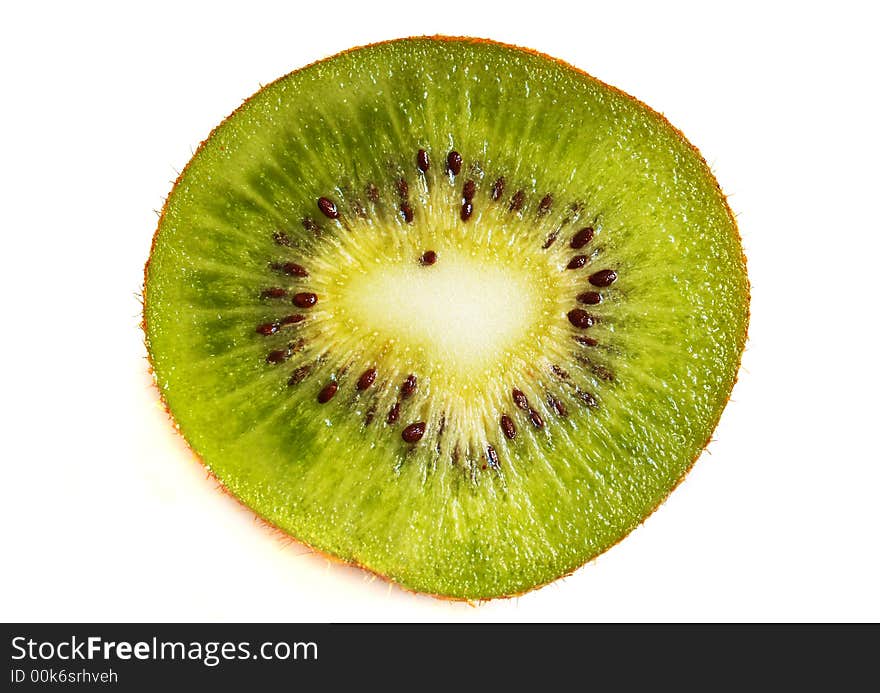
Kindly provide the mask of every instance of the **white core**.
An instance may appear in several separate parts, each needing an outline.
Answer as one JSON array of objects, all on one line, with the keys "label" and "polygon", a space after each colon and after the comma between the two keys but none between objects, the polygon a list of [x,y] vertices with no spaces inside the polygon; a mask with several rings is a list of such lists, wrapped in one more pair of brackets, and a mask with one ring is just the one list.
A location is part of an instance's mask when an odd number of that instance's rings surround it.
[{"label": "white core", "polygon": [[449,366],[461,365],[463,371],[503,358],[503,352],[527,336],[537,317],[535,312],[541,304],[538,287],[528,283],[528,273],[504,270],[501,266],[461,252],[442,250],[433,266],[421,266],[413,260],[394,265],[383,264],[352,280],[348,287],[346,304],[373,331],[386,334],[403,345],[424,349],[449,362]]}]

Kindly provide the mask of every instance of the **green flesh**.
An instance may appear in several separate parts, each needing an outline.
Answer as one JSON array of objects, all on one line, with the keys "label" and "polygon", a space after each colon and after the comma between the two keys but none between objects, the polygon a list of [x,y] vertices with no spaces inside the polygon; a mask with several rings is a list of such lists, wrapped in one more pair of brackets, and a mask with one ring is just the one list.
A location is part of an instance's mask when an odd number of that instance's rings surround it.
[{"label": "green flesh", "polygon": [[[568,573],[623,538],[667,496],[708,441],[735,380],[748,322],[748,283],[735,224],[714,179],[698,153],[664,120],[633,99],[562,64],[510,47],[475,41],[416,39],[362,48],[295,72],[260,91],[210,135],[183,173],[167,201],[147,270],[145,320],[150,355],[161,394],[190,446],[229,490],[262,517],[315,548],[366,567],[414,590],[463,598],[484,598],[519,593]],[[487,284],[485,314],[442,320],[456,286],[480,287],[481,275]],[[544,424],[540,429],[513,403],[512,388],[522,389]],[[266,337],[254,328],[295,313],[307,318]],[[475,179],[474,216],[460,219],[462,184]],[[607,288],[593,288],[586,277],[601,269],[615,269],[619,278]],[[594,327],[576,329],[565,315],[576,306],[596,317]],[[412,224],[399,214],[398,179],[407,180]],[[288,296],[305,290],[318,294],[316,307],[295,309]],[[427,423],[423,439],[407,444],[400,432],[416,420]],[[568,246],[574,232],[592,226],[595,237],[580,251]],[[445,155],[454,148],[464,159],[460,175],[444,172]],[[340,219],[324,217],[315,203],[322,195],[335,201]],[[310,276],[290,277],[270,264],[296,261]],[[354,384],[370,365],[378,369],[374,385],[360,392]],[[415,394],[402,400],[399,386],[410,372],[419,378]],[[600,305],[579,305],[574,296],[589,289],[602,294]],[[321,405],[317,395],[331,379],[339,382],[335,398]],[[508,441],[498,423],[503,413],[515,423],[517,436]],[[438,251],[437,265],[421,268],[416,259],[424,250]],[[569,271],[565,265],[577,254],[589,255],[587,267]],[[435,293],[447,302],[424,313],[418,308]],[[426,175],[415,166],[420,148],[431,156]],[[509,211],[511,195],[525,191],[523,210]],[[287,384],[296,369],[308,365],[311,371],[296,385]],[[286,298],[260,298],[267,287],[285,288]],[[290,350],[283,363],[267,364],[267,353]],[[506,180],[501,200],[490,198],[494,180]],[[387,412],[399,400],[400,420],[387,424]],[[537,208],[546,192],[554,197],[547,214]],[[318,234],[302,225],[307,216],[321,227]],[[376,202],[365,193],[369,183],[380,192]],[[575,335],[591,337],[596,346],[578,344]]]}]

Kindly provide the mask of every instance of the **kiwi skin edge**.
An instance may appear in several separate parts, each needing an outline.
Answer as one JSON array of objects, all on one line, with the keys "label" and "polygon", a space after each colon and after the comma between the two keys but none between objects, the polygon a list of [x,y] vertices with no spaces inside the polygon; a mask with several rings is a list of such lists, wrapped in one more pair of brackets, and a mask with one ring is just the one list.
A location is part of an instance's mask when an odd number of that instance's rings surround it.
[{"label": "kiwi skin edge", "polygon": [[[358,568],[415,595],[427,595],[439,600],[461,602],[473,605],[494,600],[515,598],[571,575],[584,565],[596,559],[625,538],[638,526],[648,519],[683,481],[710,442],[739,378],[743,354],[748,343],[751,296],[745,252],[741,250],[743,271],[745,310],[742,335],[735,375],[724,405],[720,408],[706,440],[701,448],[667,492],[641,520],[626,529],[617,540],[584,563],[548,581],[537,584],[521,592],[474,599],[414,590],[355,561],[345,560],[317,549],[301,539],[293,536],[270,521],[260,516],[232,493],[227,488],[215,473],[206,467],[203,460],[190,445],[181,431],[156,380],[149,344],[146,304],[149,299],[147,291],[147,279],[159,232],[167,210],[170,193],[165,199],[151,243],[149,255],[144,267],[144,281],[141,293],[142,317],[140,324],[147,353],[148,370],[162,406],[178,434],[184,441],[192,456],[205,470],[220,492],[232,498],[266,528],[279,537],[306,547],[309,551],[337,564]],[[300,67],[295,72],[360,49],[392,43],[404,39],[428,39],[443,42],[463,42],[501,46],[532,55],[583,75],[649,111],[687,145],[711,173],[711,169],[699,149],[660,113],[622,90],[606,83],[567,62],[536,50],[489,39],[463,36],[423,35],[398,38],[356,46]],[[277,79],[264,85],[244,101],[215,127],[199,145],[172,185],[172,191],[182,179],[190,165],[219,128],[246,106],[255,95],[270,85],[287,77],[291,73],[286,73]],[[713,173],[712,180],[742,250],[742,239],[735,216]]]}]

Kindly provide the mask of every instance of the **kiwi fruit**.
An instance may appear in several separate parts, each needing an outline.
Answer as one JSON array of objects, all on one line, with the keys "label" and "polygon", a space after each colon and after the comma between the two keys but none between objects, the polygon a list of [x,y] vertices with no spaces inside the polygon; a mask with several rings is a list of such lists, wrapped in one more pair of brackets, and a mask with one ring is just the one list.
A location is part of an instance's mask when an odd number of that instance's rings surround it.
[{"label": "kiwi fruit", "polygon": [[145,272],[144,330],[157,388],[181,434],[221,485],[265,520],[317,550],[365,568],[414,591],[470,600],[518,594],[566,575],[619,541],[648,516],[681,480],[709,440],[734,384],[747,332],[749,288],[738,231],[724,196],[699,152],[664,118],[633,98],[556,59],[487,40],[434,37],[399,40],[358,48],[292,72],[253,95],[203,141],[166,200]]}]

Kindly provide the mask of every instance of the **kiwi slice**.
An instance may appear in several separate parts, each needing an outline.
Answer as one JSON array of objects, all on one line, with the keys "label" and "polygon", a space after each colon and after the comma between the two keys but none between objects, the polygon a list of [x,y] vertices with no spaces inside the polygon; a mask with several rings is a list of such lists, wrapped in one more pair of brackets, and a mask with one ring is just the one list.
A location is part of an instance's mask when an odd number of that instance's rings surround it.
[{"label": "kiwi slice", "polygon": [[314,548],[375,572],[413,590],[468,599],[517,594],[563,576],[617,542],[649,515],[681,479],[707,443],[734,383],[746,335],[749,289],[738,232],[724,197],[702,157],[664,118],[625,94],[553,58],[483,40],[420,37],[359,48],[299,70],[260,90],[213,131],[178,179],[165,205],[146,271],[144,315],[149,354],[160,392],[186,441],[228,490],[263,518]]}]

